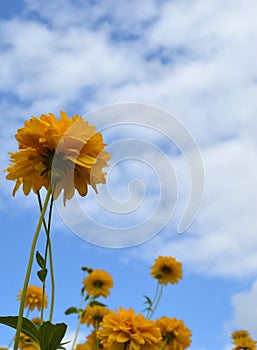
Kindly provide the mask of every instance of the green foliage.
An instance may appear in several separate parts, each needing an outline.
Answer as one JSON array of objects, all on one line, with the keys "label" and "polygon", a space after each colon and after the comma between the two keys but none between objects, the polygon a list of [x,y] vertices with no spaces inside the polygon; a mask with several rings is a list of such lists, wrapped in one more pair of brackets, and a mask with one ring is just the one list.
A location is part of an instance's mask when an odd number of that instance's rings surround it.
[{"label": "green foliage", "polygon": [[[38,329],[29,319],[23,317],[22,323],[21,332],[25,334],[31,338],[39,344],[41,350],[54,350],[61,349],[64,344],[65,343],[61,343],[66,331],[67,327],[66,323],[59,323],[55,325],[48,321],[43,323]],[[0,317],[0,323],[11,327],[17,329],[18,316],[7,316],[5,317]]]},{"label": "green foliage", "polygon": [[38,265],[42,269],[37,272],[37,276],[39,277],[40,281],[44,283],[47,275],[46,261],[45,260],[39,252],[37,250],[36,254],[36,258]]},{"label": "green foliage", "polygon": [[40,267],[42,268],[40,269],[45,269],[46,267],[46,262],[45,260],[39,252],[37,250],[36,255],[36,259],[39,266]]},{"label": "green foliage", "polygon": [[46,269],[42,269],[37,272],[37,276],[38,276],[41,282],[44,282],[46,278],[48,270]]},{"label": "green foliage", "polygon": [[91,306],[101,306],[105,307],[107,305],[105,304],[104,304],[96,300],[92,300],[91,303],[90,301],[88,305]]},{"label": "green foliage", "polygon": [[146,296],[148,295],[144,295],[142,296],[146,299],[144,303],[145,304],[149,305],[142,311],[144,311],[151,312],[152,310],[153,302],[150,297]]},{"label": "green foliage", "polygon": [[62,344],[61,343],[62,340],[65,334],[67,328],[67,324],[61,323],[54,325],[51,322],[47,321],[42,324],[39,329],[39,334],[38,338],[41,350],[55,350],[60,348]]},{"label": "green foliage", "polygon": [[[36,341],[38,341],[38,330],[36,326],[28,319],[27,318],[23,318],[22,323],[21,332],[25,334],[31,338]],[[6,325],[15,329],[17,328],[17,324],[18,318],[17,316],[7,316],[5,317],[0,317],[0,323]]]},{"label": "green foliage", "polygon": [[78,309],[75,307],[69,307],[65,312],[66,316],[67,315],[75,313],[79,313],[79,309]]}]

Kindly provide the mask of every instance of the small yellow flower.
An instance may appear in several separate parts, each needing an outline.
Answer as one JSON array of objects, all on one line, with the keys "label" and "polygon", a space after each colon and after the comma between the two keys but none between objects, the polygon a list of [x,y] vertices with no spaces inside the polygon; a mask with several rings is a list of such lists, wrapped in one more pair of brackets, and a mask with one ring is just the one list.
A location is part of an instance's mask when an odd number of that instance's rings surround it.
[{"label": "small yellow flower", "polygon": [[93,325],[93,327],[97,329],[102,321],[104,316],[110,312],[111,311],[107,308],[103,306],[98,305],[94,305],[92,306],[88,306],[85,310],[83,316],[81,320],[81,323],[85,323],[88,326]]},{"label": "small yellow flower", "polygon": [[75,349],[78,350],[86,350],[85,345],[86,344],[77,344]]},{"label": "small yellow flower", "polygon": [[233,339],[233,344],[236,346],[231,350],[242,350],[240,349],[247,350],[256,350],[256,346],[257,342],[253,340],[250,336],[249,332],[245,330],[238,330],[240,331],[236,331],[231,334],[231,338]]},{"label": "small yellow flower", "polygon": [[159,350],[161,343],[161,336],[159,328],[155,326],[154,322],[150,320],[146,320],[142,314],[135,314],[134,310],[131,309],[127,310],[121,308],[116,312],[110,311],[103,319],[101,325],[101,329],[97,332],[97,336],[104,348],[112,350],[123,350],[126,343],[126,350]]},{"label": "small yellow flower", "polygon": [[41,318],[37,317],[34,318],[33,317],[31,321],[37,326],[40,326],[42,322]]},{"label": "small yellow flower", "polygon": [[110,274],[103,270],[96,269],[87,276],[83,281],[84,287],[87,292],[89,296],[97,297],[101,296],[106,297],[110,294],[110,290],[113,286],[113,280]]},{"label": "small yellow flower", "polygon": [[231,334],[231,338],[234,339],[245,337],[250,337],[250,335],[248,331],[244,330],[237,330],[239,331],[235,331]]},{"label": "small yellow flower", "polygon": [[69,119],[66,113],[61,111],[59,120],[51,113],[48,115],[42,114],[39,118],[33,117],[24,123],[24,127],[19,129],[15,136],[18,142],[19,152],[10,153],[10,165],[6,170],[9,174],[5,177],[16,182],[13,192],[13,196],[22,184],[24,194],[28,195],[32,189],[36,193],[43,187],[48,189],[52,180],[54,189],[54,198],[56,199],[62,190],[64,191],[64,204],[67,199],[72,199],[76,188],[81,196],[86,196],[89,184],[97,191],[96,184],[105,183],[105,174],[101,169],[107,166],[107,161],[110,157],[109,153],[103,150],[105,145],[103,142],[101,133],[97,133],[94,126],[89,126],[88,122],[81,117],[76,115]]},{"label": "small yellow flower", "polygon": [[256,350],[256,346],[257,342],[252,339],[253,338],[247,337],[243,337],[235,339],[233,343],[236,346],[231,350]]},{"label": "small yellow flower", "polygon": [[169,318],[165,316],[156,320],[155,325],[160,329],[162,336],[162,341],[167,345],[163,348],[166,350],[183,350],[189,347],[191,343],[191,331],[185,326],[183,321],[175,318]]},{"label": "small yellow flower", "polygon": [[34,343],[36,342],[28,336],[22,333],[21,332],[20,337],[18,347],[23,350],[39,350],[40,348],[38,343]]},{"label": "small yellow flower", "polygon": [[169,283],[173,284],[178,283],[179,279],[182,279],[182,263],[178,262],[175,258],[172,257],[160,256],[156,259],[155,260],[155,264],[151,266],[151,275],[155,278],[159,280],[157,281],[161,284],[167,285]]},{"label": "small yellow flower", "polygon": [[[43,302],[42,297],[42,288],[41,288],[37,286],[28,286],[26,294],[25,304],[25,308],[28,307],[32,312],[36,306],[39,312],[40,311],[42,307]],[[47,297],[45,294],[44,303],[44,307],[47,307]],[[22,292],[22,290],[21,290],[19,295],[18,296],[18,300],[21,300]]]}]

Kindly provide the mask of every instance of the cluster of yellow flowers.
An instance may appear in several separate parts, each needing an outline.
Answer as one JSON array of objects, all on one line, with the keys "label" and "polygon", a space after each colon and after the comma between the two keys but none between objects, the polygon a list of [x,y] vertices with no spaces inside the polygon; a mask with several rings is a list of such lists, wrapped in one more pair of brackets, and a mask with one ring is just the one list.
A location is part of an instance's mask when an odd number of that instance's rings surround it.
[{"label": "cluster of yellow flowers", "polygon": [[[104,150],[105,145],[101,134],[92,126],[80,116],[76,115],[70,118],[66,113],[61,111],[59,120],[52,114],[42,114],[39,118],[33,117],[24,123],[24,127],[19,129],[15,136],[18,143],[18,151],[10,153],[10,166],[4,170],[8,173],[6,179],[15,181],[13,196],[21,186],[26,196],[32,191],[37,194],[40,210],[40,215],[32,242],[27,270],[23,288],[18,295],[20,302],[19,316],[12,316],[0,317],[0,323],[16,328],[16,334],[14,339],[14,350],[18,348],[25,350],[49,350],[64,349],[62,341],[67,327],[64,323],[52,324],[54,300],[54,277],[50,231],[53,201],[63,192],[64,204],[74,196],[75,190],[82,196],[86,196],[90,185],[97,193],[96,185],[106,181],[103,169],[108,166],[107,162],[110,158],[110,154]],[[66,314],[74,313],[78,315],[78,327],[72,345],[72,350],[93,350],[97,349],[116,350],[185,350],[191,345],[191,331],[182,321],[174,317],[165,316],[152,320],[154,314],[160,301],[163,289],[168,284],[177,284],[182,277],[182,264],[173,257],[167,256],[159,256],[151,267],[150,275],[158,281],[154,299],[145,296],[148,307],[144,310],[146,314],[136,313],[133,308],[125,309],[121,307],[113,311],[108,308],[97,299],[101,297],[107,298],[113,285],[112,276],[104,270],[85,268],[81,269],[88,274],[83,280],[82,299],[81,306],[85,301],[87,306],[78,308],[72,307],[66,310]],[[242,330],[232,333],[233,350],[256,350],[257,342],[252,339],[247,331]],[[48,264],[50,267],[52,288],[49,321],[44,321],[44,310],[48,305],[48,299],[45,292]],[[42,283],[42,287],[28,285],[35,255],[40,269],[37,274]],[[45,232],[46,241],[44,255],[34,252],[42,227]],[[81,323],[91,328],[91,332],[83,344],[76,344]],[[22,316],[25,308],[30,312],[36,309],[40,312],[40,316],[31,320]],[[47,191],[42,205],[40,191],[44,187]]]},{"label": "cluster of yellow flowers", "polygon": [[[146,317],[141,313],[137,314],[132,308],[126,309],[121,307],[113,311],[109,309],[104,305],[96,300],[100,296],[105,298],[110,294],[110,290],[113,286],[113,281],[111,276],[104,270],[97,270],[87,269],[88,275],[83,281],[84,286],[82,290],[87,293],[86,298],[89,302],[84,310],[79,310],[81,316],[79,322],[93,327],[85,342],[76,346],[76,350],[92,350],[97,349],[122,350],[158,350],[162,349],[171,350],[183,350],[189,347],[191,342],[191,331],[185,326],[183,321],[175,318],[171,318],[164,316],[154,321],[150,319],[153,315],[158,303],[155,306],[153,301],[148,297],[149,306],[146,310],[148,315]],[[157,281],[158,288],[168,284],[168,283],[175,284],[182,278],[182,264],[172,257],[163,256],[159,256],[151,267],[150,273]]]}]

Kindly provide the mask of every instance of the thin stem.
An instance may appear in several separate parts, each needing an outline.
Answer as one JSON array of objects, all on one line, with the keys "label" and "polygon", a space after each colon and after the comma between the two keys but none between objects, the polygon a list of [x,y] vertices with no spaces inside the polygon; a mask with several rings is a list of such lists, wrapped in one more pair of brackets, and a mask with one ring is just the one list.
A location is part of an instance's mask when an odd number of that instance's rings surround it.
[{"label": "thin stem", "polygon": [[154,297],[152,301],[151,310],[148,310],[146,317],[147,319],[150,318],[150,315],[152,311],[152,307],[154,304],[159,293],[160,284],[158,282],[157,280],[157,282],[156,289]]},{"label": "thin stem", "polygon": [[[44,258],[46,262],[47,260],[47,253],[49,252],[50,271],[51,281],[52,292],[51,293],[51,297],[50,312],[49,321],[52,322],[53,316],[54,305],[55,293],[55,287],[54,272],[53,259],[52,250],[52,246],[50,236],[51,221],[52,217],[53,200],[53,196],[52,194],[49,212],[48,223],[48,225],[46,225],[45,218],[43,222],[43,223],[46,235],[47,235],[47,239]],[[38,204],[39,202],[40,211],[42,211],[42,203],[39,191],[37,194],[38,196]],[[42,298],[44,302],[45,290],[45,281],[43,284],[43,289]],[[42,307],[41,312],[41,319],[43,322],[43,317],[44,307]]]},{"label": "thin stem", "polygon": [[161,347],[160,350],[164,350],[168,342],[168,338],[166,338]]},{"label": "thin stem", "polygon": [[75,347],[77,340],[80,328],[82,316],[82,312],[81,310],[83,305],[84,299],[84,292],[82,292],[82,297],[80,302],[79,311],[79,319],[75,334],[71,349],[72,350],[76,349],[75,348]]},{"label": "thin stem", "polygon": [[126,350],[128,343],[127,341],[124,345],[123,350]]},{"label": "thin stem", "polygon": [[151,319],[151,318],[155,312],[158,306],[161,299],[162,294],[163,290],[163,285],[161,285],[159,290],[159,294],[157,298],[156,299],[155,305],[151,312],[149,316],[149,319]]},{"label": "thin stem", "polygon": [[24,307],[26,298],[27,288],[28,286],[31,273],[33,261],[35,250],[36,245],[44,218],[44,217],[48,204],[51,194],[51,186],[49,186],[45,199],[45,200],[37,226],[34,235],[31,246],[28,265],[26,274],[23,287],[21,299],[20,303],[19,314],[17,324],[16,334],[15,337],[14,350],[18,349],[19,338],[20,336],[23,318]]}]

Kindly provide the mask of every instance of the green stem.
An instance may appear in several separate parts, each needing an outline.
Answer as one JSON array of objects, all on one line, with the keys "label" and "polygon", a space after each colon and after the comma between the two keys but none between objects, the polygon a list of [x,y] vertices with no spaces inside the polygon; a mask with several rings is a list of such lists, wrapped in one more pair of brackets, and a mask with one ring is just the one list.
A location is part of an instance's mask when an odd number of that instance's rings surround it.
[{"label": "green stem", "polygon": [[152,307],[154,304],[159,293],[159,291],[160,285],[158,281],[157,282],[156,289],[154,297],[152,301],[152,303],[150,307],[151,307],[151,310],[148,310],[146,317],[148,319],[149,319],[152,311]]},{"label": "green stem", "polygon": [[82,292],[82,297],[80,302],[79,311],[79,319],[75,334],[71,349],[72,350],[76,349],[75,348],[75,347],[77,340],[80,328],[82,316],[82,312],[81,310],[83,305],[84,299],[84,292]]},{"label": "green stem", "polygon": [[157,298],[156,299],[155,305],[151,312],[149,316],[149,319],[151,319],[151,318],[155,312],[158,306],[161,299],[162,294],[163,290],[163,285],[161,285],[159,290],[159,294]]},{"label": "green stem", "polygon": [[166,338],[161,347],[160,350],[164,350],[168,342],[168,339]]},{"label": "green stem", "polygon": [[[55,295],[55,289],[54,268],[53,263],[52,246],[50,236],[51,221],[52,217],[53,200],[53,196],[52,195],[50,205],[48,221],[48,225],[47,226],[44,218],[43,223],[45,231],[45,232],[47,236],[47,240],[46,245],[44,258],[46,262],[47,260],[47,253],[49,252],[50,269],[51,281],[51,285],[52,289],[51,293],[51,297],[50,312],[49,321],[52,322],[53,316],[54,305]],[[42,211],[42,203],[39,191],[37,194],[38,196],[38,201],[40,209],[41,213]],[[45,290],[45,281],[43,284],[43,291],[42,296],[44,302]],[[43,313],[44,307],[42,307],[41,312],[41,319],[43,322]]]},{"label": "green stem", "polygon": [[19,339],[21,331],[23,316],[25,302],[26,298],[27,288],[28,286],[31,273],[33,261],[35,250],[36,245],[40,231],[44,218],[44,217],[48,204],[51,194],[51,186],[49,186],[45,199],[45,200],[41,213],[35,232],[34,236],[32,241],[27,270],[24,282],[21,299],[20,303],[19,314],[17,324],[16,334],[15,337],[14,350],[17,350],[18,348]]}]

